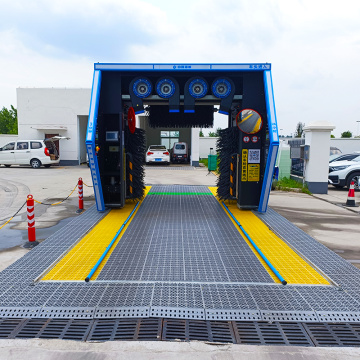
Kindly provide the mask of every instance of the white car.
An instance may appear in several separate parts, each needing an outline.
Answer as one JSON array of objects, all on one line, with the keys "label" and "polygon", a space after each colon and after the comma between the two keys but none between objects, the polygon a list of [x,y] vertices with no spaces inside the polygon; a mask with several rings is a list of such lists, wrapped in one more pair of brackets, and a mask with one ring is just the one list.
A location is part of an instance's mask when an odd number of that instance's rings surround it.
[{"label": "white car", "polygon": [[332,185],[338,188],[341,188],[345,186],[349,187],[351,182],[354,181],[355,185],[355,190],[360,190],[360,156],[358,156],[351,160],[336,161],[329,163],[329,169],[328,182]]},{"label": "white car", "polygon": [[170,164],[170,154],[165,145],[150,145],[146,153],[146,162],[147,164],[152,163],[161,163]]},{"label": "white car", "polygon": [[7,144],[0,148],[0,165],[5,165],[5,167],[9,167],[12,165],[30,165],[34,168],[40,168],[41,165],[48,167],[59,163],[60,159],[58,152],[53,140],[59,140],[60,136],[43,140],[18,140]]}]

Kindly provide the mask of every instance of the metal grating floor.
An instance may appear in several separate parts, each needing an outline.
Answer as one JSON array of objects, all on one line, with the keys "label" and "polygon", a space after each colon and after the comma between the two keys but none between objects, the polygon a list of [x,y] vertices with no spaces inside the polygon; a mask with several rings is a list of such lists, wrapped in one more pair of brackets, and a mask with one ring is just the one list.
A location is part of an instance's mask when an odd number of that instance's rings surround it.
[{"label": "metal grating floor", "polygon": [[199,341],[214,343],[226,343],[256,345],[282,345],[287,346],[328,347],[335,346],[340,347],[351,346],[360,347],[360,324],[305,323],[263,322],[222,321],[149,318],[125,319],[99,319],[95,320],[59,319],[43,318],[45,319],[0,319],[0,339],[30,339],[34,338],[47,339],[58,339],[93,342],[120,341]]},{"label": "metal grating floor", "polygon": [[[153,186],[150,191],[160,193],[176,192],[192,194],[185,197],[159,194],[147,197],[113,254],[118,253],[105,267],[96,281],[86,282],[34,281],[59,259],[95,224],[107,214],[98,213],[94,207],[83,213],[16,262],[0,273],[0,318],[4,318],[9,331],[31,317],[34,321],[29,324],[29,336],[51,318],[60,333],[63,319],[77,320],[85,324],[89,321],[114,319],[123,320],[146,318],[166,318],[176,320],[182,325],[186,319],[193,321],[197,329],[196,321],[232,321],[262,324],[262,321],[288,323],[360,323],[360,270],[356,268],[319,243],[271,209],[265,214],[255,214],[294,248],[340,286],[318,286],[276,285],[253,253],[243,244],[243,240],[215,198],[202,194],[210,191],[204,186]],[[339,342],[340,330],[334,327],[326,327],[325,334],[332,341]],[[309,326],[307,333],[321,341],[315,326],[312,334]],[[353,333],[356,325],[349,325]],[[261,326],[252,331],[260,332]],[[290,333],[294,329],[289,325]]]},{"label": "metal grating floor", "polygon": [[[273,283],[272,278],[246,243],[218,202],[212,195],[208,188],[203,186],[179,186],[173,187],[153,186],[151,190],[152,195],[146,197],[139,210],[97,278],[99,280],[171,281],[231,282],[256,282]],[[194,195],[179,196],[163,195],[172,191],[179,193],[189,193]]]}]

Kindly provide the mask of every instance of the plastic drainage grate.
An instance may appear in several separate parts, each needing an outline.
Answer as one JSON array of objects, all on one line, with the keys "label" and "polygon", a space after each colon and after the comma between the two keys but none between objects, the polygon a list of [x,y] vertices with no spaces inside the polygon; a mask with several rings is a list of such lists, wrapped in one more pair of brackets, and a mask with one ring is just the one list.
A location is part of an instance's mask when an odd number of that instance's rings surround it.
[{"label": "plastic drainage grate", "polygon": [[360,325],[356,324],[342,324],[312,323],[308,323],[303,325],[304,326],[316,346],[360,346]]},{"label": "plastic drainage grate", "polygon": [[235,343],[235,336],[231,322],[191,320],[169,319],[164,319],[163,325],[162,340],[176,340],[189,341],[196,340],[201,341],[216,342]]},{"label": "plastic drainage grate", "polygon": [[43,319],[30,319],[22,325],[18,332],[14,337],[17,338],[32,338],[55,339],[73,340],[84,341],[86,338],[89,332],[93,322],[92,320],[87,320]]},{"label": "plastic drainage grate", "polygon": [[26,320],[22,319],[0,319],[0,339],[2,339],[13,338],[15,333],[17,333],[17,332],[20,327]]},{"label": "plastic drainage grate", "polygon": [[142,340],[153,341],[160,340],[161,334],[162,319],[156,318],[147,318],[143,319],[103,319],[95,320],[94,325],[88,337],[88,341],[102,341],[125,340]]},{"label": "plastic drainage grate", "polygon": [[313,346],[313,343],[303,327],[300,323],[285,323],[275,322],[271,323],[263,322],[243,322],[235,321],[234,326],[237,343],[242,344],[267,345],[285,345],[308,346]]},{"label": "plastic drainage grate", "polygon": [[226,321],[162,318],[133,318],[101,319],[48,319],[44,318],[30,319],[19,319],[9,318],[0,320],[0,339],[30,339],[34,338],[49,339],[58,339],[84,341],[120,341],[124,340],[147,341],[201,341],[213,343],[226,343],[263,345],[304,346],[331,346],[344,347],[349,346],[360,347],[360,323],[310,323],[288,322],[242,321]]}]

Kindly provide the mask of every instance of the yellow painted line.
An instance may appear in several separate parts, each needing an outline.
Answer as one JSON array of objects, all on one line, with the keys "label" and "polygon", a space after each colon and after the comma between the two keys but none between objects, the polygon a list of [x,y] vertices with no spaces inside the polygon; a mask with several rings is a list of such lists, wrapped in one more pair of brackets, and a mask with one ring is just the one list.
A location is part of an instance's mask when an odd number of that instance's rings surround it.
[{"label": "yellow painted line", "polygon": [[[330,285],[328,281],[300,256],[287,244],[267,227],[256,215],[249,210],[239,210],[235,201],[230,201],[225,203],[234,216],[241,224],[245,230],[270,262],[287,282],[289,284],[313,284]],[[241,231],[233,219],[228,215],[237,229],[242,234],[244,239],[274,280],[275,282],[280,283],[277,277],[273,273]],[[217,187],[209,187],[210,191],[217,197]]]},{"label": "yellow painted line", "polygon": [[262,120],[259,116],[259,119],[258,119],[252,132],[253,133],[258,133],[256,132],[260,131],[260,129],[262,124]]},{"label": "yellow painted line", "polygon": [[[87,234],[80,240],[78,244],[63,257],[42,279],[44,281],[48,280],[65,281],[71,281],[84,280],[101,256],[121,226],[128,217],[137,203],[131,200],[126,200],[126,206],[121,209],[113,209]],[[117,240],[113,245],[93,276],[91,280],[95,280],[102,269],[124,233],[141,205],[139,205],[133,216],[126,225]],[[151,187],[146,187],[145,196],[147,195]]]},{"label": "yellow painted line", "polygon": [[243,119],[242,118],[241,123],[244,122],[252,116],[253,116],[253,113],[250,114]]}]

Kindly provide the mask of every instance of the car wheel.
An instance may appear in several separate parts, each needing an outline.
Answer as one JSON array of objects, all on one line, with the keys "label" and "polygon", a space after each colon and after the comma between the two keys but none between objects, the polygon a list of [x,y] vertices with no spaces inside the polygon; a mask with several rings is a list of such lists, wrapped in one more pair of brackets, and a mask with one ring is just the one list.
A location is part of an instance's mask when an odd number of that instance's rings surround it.
[{"label": "car wheel", "polygon": [[33,159],[30,161],[30,165],[33,167],[31,168],[40,168],[41,164],[41,161],[37,159]]},{"label": "car wheel", "polygon": [[355,190],[359,191],[360,189],[360,183],[359,185],[360,177],[360,172],[355,172],[351,174],[350,175],[347,179],[347,188],[350,188],[350,185],[352,181],[355,183]]},{"label": "car wheel", "polygon": [[49,164],[43,166],[46,168],[50,168],[51,165]]},{"label": "car wheel", "polygon": [[5,167],[9,168],[11,165],[5,165]]}]

